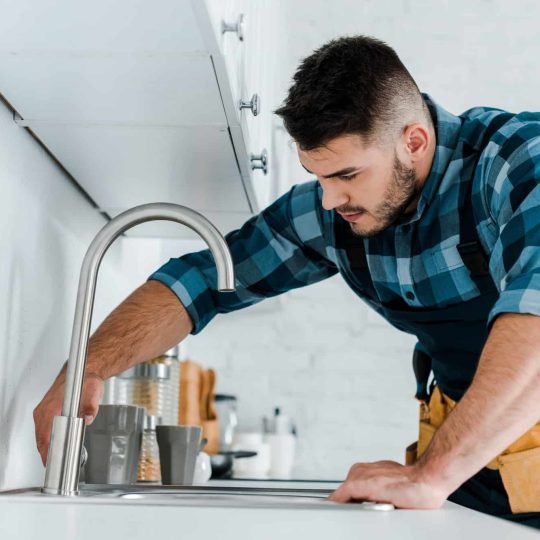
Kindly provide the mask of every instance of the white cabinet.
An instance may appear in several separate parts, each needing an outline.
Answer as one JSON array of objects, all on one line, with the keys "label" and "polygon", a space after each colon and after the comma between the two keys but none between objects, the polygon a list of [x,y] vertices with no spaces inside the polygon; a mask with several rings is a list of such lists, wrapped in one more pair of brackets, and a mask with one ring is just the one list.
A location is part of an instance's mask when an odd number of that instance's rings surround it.
[{"label": "white cabinet", "polygon": [[63,164],[82,184],[94,200],[99,201],[101,210],[123,209],[148,202],[177,202],[193,208],[216,212],[223,210],[223,200],[228,201],[226,211],[236,212],[240,211],[249,212],[246,197],[231,197],[229,191],[240,181],[233,151],[227,129],[201,126],[165,128],[161,127],[103,126],[60,126],[40,123],[33,128],[40,139],[47,141],[47,145],[54,155],[64,156]]},{"label": "white cabinet", "polygon": [[188,125],[204,125],[227,126],[226,120],[210,57],[205,54],[186,55],[177,53],[164,55],[108,54],[21,53],[13,55],[3,53],[0,57],[2,67],[0,77],[2,93],[11,98],[27,123],[39,124],[44,121],[57,124],[138,124],[171,126]]},{"label": "white cabinet", "polygon": [[[270,0],[162,0],[152,3],[142,0],[96,0],[90,4],[65,0],[0,0],[0,92],[19,114],[19,124],[30,129],[102,209],[113,215],[134,205],[157,201],[168,201],[189,206],[210,217],[223,232],[237,226],[269,202],[273,175],[252,168],[251,156],[271,147],[271,113],[264,97],[272,91],[272,54],[267,54],[271,31]],[[222,33],[222,21],[233,23],[244,14],[244,41],[233,32]],[[257,117],[249,109],[240,109],[240,100],[249,101],[253,94],[259,94],[262,106]],[[157,234],[152,226],[138,228]],[[174,227],[181,236],[187,231]]]},{"label": "white cabinet", "polygon": [[[261,209],[270,202],[276,180],[270,166],[266,165],[266,174],[259,168],[253,169],[252,164],[260,168],[262,164],[260,160],[251,161],[251,156],[261,156],[266,149],[268,161],[274,159],[270,152],[272,133],[272,114],[271,107],[278,56],[273,53],[277,46],[276,39],[278,23],[278,4],[270,0],[208,0],[201,2],[194,1],[199,19],[208,22],[211,27],[210,31],[206,27],[206,38],[219,81],[227,80],[229,84],[222,89],[225,110],[235,146],[244,147],[248,161],[239,161],[242,176],[251,180],[246,182],[255,209]],[[254,115],[252,109],[239,105],[250,103],[255,95],[259,102],[258,114]],[[224,25],[231,30],[224,32]],[[237,31],[232,30],[234,26],[240,27]]]},{"label": "white cabinet", "polygon": [[15,54],[23,52],[48,53],[119,53],[166,54],[177,52],[205,51],[206,47],[191,7],[191,0],[159,0],[153,3],[146,0],[94,0],[90,2],[75,2],[67,0],[0,0],[0,51]]}]

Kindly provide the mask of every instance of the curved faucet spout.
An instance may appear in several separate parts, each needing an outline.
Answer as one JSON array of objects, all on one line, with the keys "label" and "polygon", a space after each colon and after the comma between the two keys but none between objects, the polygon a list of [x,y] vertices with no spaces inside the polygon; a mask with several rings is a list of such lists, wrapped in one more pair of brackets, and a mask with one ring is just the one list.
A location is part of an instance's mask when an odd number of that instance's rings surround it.
[{"label": "curved faucet spout", "polygon": [[113,219],[101,229],[92,242],[84,258],[80,276],[70,350],[68,362],[62,416],[54,417],[43,490],[45,493],[71,495],[78,493],[78,479],[80,456],[84,433],[84,421],[79,417],[79,411],[97,278],[99,267],[105,253],[116,238],[131,227],[148,221],[161,220],[173,221],[187,226],[200,235],[207,244],[215,260],[217,272],[217,288],[221,291],[231,291],[235,289],[234,268],[232,258],[225,240],[213,224],[196,211],[183,206],[167,203],[154,203],[139,206],[124,212]]}]

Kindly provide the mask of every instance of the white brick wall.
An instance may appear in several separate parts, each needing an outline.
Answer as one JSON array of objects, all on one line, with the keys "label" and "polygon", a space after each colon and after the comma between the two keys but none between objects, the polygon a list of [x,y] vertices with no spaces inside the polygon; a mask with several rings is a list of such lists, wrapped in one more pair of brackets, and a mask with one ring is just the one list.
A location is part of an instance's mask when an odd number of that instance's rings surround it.
[{"label": "white brick wall", "polygon": [[[296,477],[341,478],[354,461],[388,458],[402,460],[404,446],[414,439],[416,431],[416,405],[412,398],[415,386],[410,360],[415,339],[395,330],[358,300],[338,276],[325,282],[286,294],[269,307],[263,303],[241,312],[219,317],[200,335],[187,340],[187,351],[192,358],[219,369],[218,390],[238,395],[242,429],[259,428],[262,414],[270,414],[276,404],[296,418],[299,434],[299,448]],[[468,1],[392,0],[341,0],[332,2],[331,9],[325,0],[275,0],[285,12],[283,39],[287,41],[287,53],[283,59],[276,105],[281,101],[299,59],[329,39],[341,35],[364,33],[381,38],[394,47],[421,87],[452,112],[457,113],[477,104],[498,106],[512,110],[540,109],[540,73],[538,60],[540,5],[534,1],[522,0],[510,3],[499,0]],[[307,178],[290,151],[289,183],[279,187],[279,191]]]},{"label": "white brick wall", "polygon": [[328,40],[342,35],[365,34],[380,38],[396,49],[400,57],[420,86],[453,112],[458,113],[472,105],[487,104],[515,110],[538,109],[540,105],[540,78],[538,74],[538,21],[540,17],[540,5],[533,0],[517,0],[510,2],[499,0],[335,0],[330,9],[326,0],[278,0],[286,14],[289,56],[288,71],[283,73],[285,85],[292,74],[297,61]]},{"label": "white brick wall", "polygon": [[[370,313],[338,276],[324,282],[283,295],[279,302],[272,300],[272,310],[260,304],[239,312],[217,317],[200,335],[188,338],[186,347],[189,357],[218,369],[218,391],[237,394],[239,401],[240,426],[243,430],[260,429],[262,415],[271,413],[274,406],[279,406],[295,418],[299,434],[299,448],[296,475],[300,477],[338,478],[344,475],[353,461],[388,458],[401,460],[404,446],[415,438],[416,405],[411,398],[415,389],[409,360],[415,339],[389,327],[385,321]],[[393,410],[396,417],[388,418]]]}]

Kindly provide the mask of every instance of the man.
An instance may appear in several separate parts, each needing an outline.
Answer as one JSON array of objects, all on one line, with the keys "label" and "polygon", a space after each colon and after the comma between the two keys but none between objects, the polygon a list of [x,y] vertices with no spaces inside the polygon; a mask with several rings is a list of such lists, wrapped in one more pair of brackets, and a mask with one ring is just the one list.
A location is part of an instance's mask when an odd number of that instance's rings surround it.
[{"label": "man", "polygon": [[[319,180],[298,185],[226,238],[235,262],[238,289],[233,293],[215,292],[216,272],[208,250],[171,260],[113,311],[96,332],[90,342],[81,411],[89,423],[96,414],[105,379],[137,363],[159,355],[191,333],[199,333],[216,314],[232,311],[295,288],[314,283],[339,272],[356,294],[398,328],[418,336],[417,357],[429,360],[437,386],[423,398],[420,437],[416,451],[407,466],[390,461],[356,464],[331,499],[342,502],[365,499],[390,502],[401,508],[438,508],[447,498],[479,510],[540,527],[540,425],[540,364],[540,114],[526,113],[515,115],[494,109],[474,108],[456,117],[421,93],[392,48],[375,39],[359,36],[335,40],[321,47],[301,63],[284,105],[277,111],[297,145],[300,163]],[[63,370],[34,413],[38,448],[45,461],[52,417],[60,413],[65,375]]]}]

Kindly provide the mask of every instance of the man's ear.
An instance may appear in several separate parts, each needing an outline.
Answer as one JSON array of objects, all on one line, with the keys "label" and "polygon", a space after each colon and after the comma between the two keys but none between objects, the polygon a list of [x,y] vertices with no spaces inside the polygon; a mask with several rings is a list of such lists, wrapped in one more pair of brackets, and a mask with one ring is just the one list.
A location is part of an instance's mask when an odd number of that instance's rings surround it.
[{"label": "man's ear", "polygon": [[[398,156],[406,162],[412,164],[423,159],[428,151],[430,145],[431,135],[427,127],[421,123],[415,123],[407,126],[403,132],[398,150]],[[399,150],[403,151],[403,156],[399,156]]]}]

